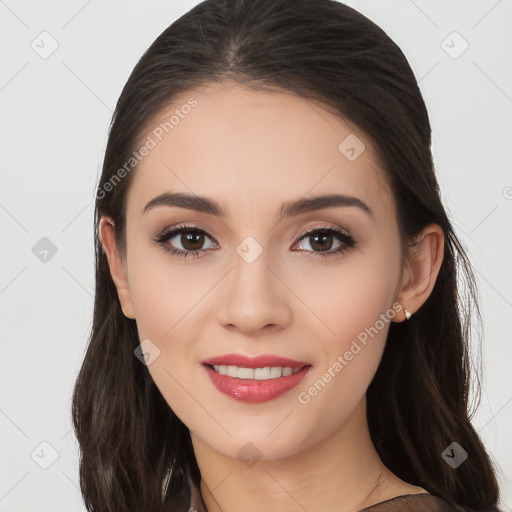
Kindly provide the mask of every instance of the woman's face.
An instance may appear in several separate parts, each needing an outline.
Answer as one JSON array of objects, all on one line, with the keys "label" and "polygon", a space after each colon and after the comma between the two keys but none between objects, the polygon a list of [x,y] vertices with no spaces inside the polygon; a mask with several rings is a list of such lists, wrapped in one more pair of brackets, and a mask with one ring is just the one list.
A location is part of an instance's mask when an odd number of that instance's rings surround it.
[{"label": "woman's face", "polygon": [[[404,319],[395,301],[400,287],[401,267],[399,235],[393,199],[366,134],[308,100],[277,92],[257,92],[231,84],[217,84],[187,92],[174,99],[173,106],[160,113],[141,139],[147,148],[134,174],[127,198],[127,248],[126,271],[130,298],[124,300],[124,311],[133,310],[141,342],[148,355],[148,370],[169,406],[189,428],[194,439],[234,458],[244,446],[255,446],[262,458],[274,459],[291,455],[341,432],[364,406],[365,392],[379,364],[391,321]],[[241,370],[239,379],[236,366],[249,367],[251,363],[227,358],[228,353],[247,357],[270,356],[270,360],[255,361],[254,367],[275,367],[271,370]],[[293,359],[302,370],[287,377],[278,369],[292,363],[272,362],[271,357]],[[182,194],[192,197],[173,207],[172,197],[145,207],[163,194]],[[232,366],[229,377],[218,374],[203,361],[218,358],[217,365]],[[162,233],[186,225],[185,231],[155,241]],[[205,206],[214,202],[223,213],[206,210]],[[325,204],[321,197],[340,195]],[[188,252],[176,255],[171,250]]]}]

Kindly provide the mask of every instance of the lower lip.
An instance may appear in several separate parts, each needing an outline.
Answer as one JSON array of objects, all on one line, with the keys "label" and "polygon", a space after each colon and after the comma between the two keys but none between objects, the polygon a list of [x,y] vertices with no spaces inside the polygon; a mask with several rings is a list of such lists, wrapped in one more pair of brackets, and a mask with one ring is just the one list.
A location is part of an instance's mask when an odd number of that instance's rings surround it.
[{"label": "lower lip", "polygon": [[219,374],[209,367],[204,365],[210,379],[219,391],[237,400],[252,403],[258,403],[271,400],[279,396],[298,385],[310,370],[312,366],[306,366],[296,373],[291,375],[266,380],[248,379],[241,379]]}]

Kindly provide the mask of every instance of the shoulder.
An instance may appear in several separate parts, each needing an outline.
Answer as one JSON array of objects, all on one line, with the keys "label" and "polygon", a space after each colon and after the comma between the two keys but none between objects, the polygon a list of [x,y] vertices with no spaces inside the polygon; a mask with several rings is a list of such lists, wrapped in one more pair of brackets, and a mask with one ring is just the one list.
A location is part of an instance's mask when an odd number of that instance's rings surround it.
[{"label": "shoulder", "polygon": [[434,495],[426,493],[420,493],[418,494],[410,494],[398,496],[360,510],[359,512],[432,512],[457,512],[456,509],[443,499]]}]

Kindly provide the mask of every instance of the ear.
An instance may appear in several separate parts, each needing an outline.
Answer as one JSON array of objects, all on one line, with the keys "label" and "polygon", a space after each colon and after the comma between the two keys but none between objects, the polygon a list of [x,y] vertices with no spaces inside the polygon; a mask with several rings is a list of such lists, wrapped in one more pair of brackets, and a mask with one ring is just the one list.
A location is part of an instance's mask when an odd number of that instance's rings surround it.
[{"label": "ear", "polygon": [[125,263],[117,248],[115,238],[115,227],[114,222],[109,218],[104,216],[100,218],[99,229],[99,233],[102,246],[107,257],[111,275],[117,290],[118,295],[123,313],[128,318],[135,319],[134,311],[129,288]]},{"label": "ear", "polygon": [[410,253],[404,265],[399,292],[396,300],[402,305],[402,320],[405,320],[405,309],[412,314],[419,310],[430,295],[433,289],[443,260],[444,252],[444,234],[442,228],[436,224],[430,224],[424,228],[417,238],[415,243],[410,249]]}]

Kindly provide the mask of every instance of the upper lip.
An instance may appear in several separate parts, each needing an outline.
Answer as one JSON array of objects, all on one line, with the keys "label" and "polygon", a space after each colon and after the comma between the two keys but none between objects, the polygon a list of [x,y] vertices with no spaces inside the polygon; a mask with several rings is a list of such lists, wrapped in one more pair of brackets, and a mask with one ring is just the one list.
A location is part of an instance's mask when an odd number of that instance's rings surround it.
[{"label": "upper lip", "polygon": [[307,362],[303,362],[270,354],[264,354],[253,357],[249,357],[239,354],[228,354],[224,355],[216,356],[202,361],[203,364],[216,365],[231,365],[239,367],[250,368],[279,367],[290,367],[293,369],[298,369],[311,364]]}]

